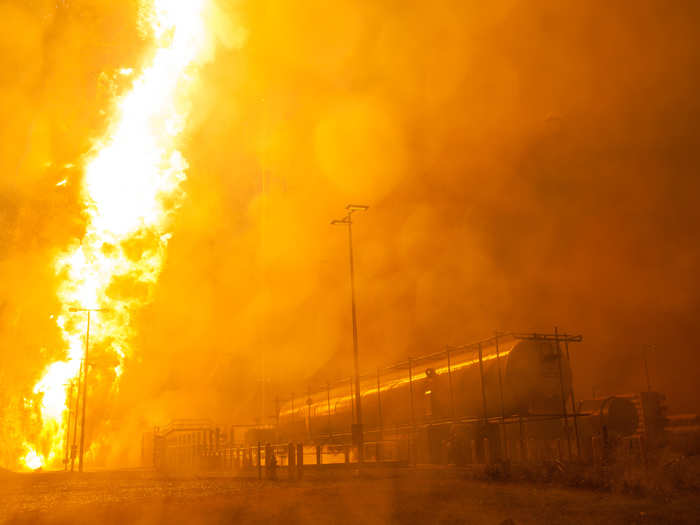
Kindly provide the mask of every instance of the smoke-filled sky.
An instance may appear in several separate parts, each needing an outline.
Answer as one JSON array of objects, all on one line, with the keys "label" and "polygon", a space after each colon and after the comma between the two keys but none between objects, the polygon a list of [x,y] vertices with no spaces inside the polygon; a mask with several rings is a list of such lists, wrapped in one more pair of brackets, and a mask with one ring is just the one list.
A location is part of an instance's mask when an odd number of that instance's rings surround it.
[{"label": "smoke-filled sky", "polygon": [[[356,278],[361,361],[366,371],[390,361],[489,336],[496,330],[560,330],[584,335],[584,343],[571,348],[577,397],[645,389],[641,355],[648,344],[652,386],[668,395],[671,408],[696,411],[700,404],[696,382],[700,366],[695,331],[700,308],[700,177],[700,50],[697,33],[700,5],[693,1],[578,2],[506,0],[488,2],[395,0],[349,1],[218,0],[222,45],[201,74],[181,148],[188,163],[187,197],[174,222],[166,261],[152,304],[136,314],[136,335],[118,393],[93,408],[93,418],[108,418],[119,441],[106,462],[132,461],[142,429],[178,417],[211,417],[224,422],[248,422],[259,413],[263,369],[270,415],[273,398],[351,373],[350,298],[346,230],[330,226],[349,202],[370,205],[368,212],[355,215]],[[107,124],[114,99],[130,86],[117,70],[141,67],[149,42],[138,24],[138,1],[76,0],[0,0],[0,418],[8,422],[0,433],[2,443],[13,443],[25,417],[21,406],[47,363],[65,352],[52,316],[58,311],[53,259],[85,230],[80,195],[82,161]]]}]

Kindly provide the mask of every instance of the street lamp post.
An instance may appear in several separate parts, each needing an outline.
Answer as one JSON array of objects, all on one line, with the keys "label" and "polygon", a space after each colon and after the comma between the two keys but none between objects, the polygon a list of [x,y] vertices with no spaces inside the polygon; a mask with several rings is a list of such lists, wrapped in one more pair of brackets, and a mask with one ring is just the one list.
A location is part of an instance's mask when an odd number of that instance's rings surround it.
[{"label": "street lamp post", "polygon": [[369,206],[361,205],[346,205],[347,214],[342,219],[330,221],[332,225],[347,225],[348,229],[351,290],[352,324],[353,332],[353,351],[355,382],[356,422],[358,454],[358,461],[362,463],[364,454],[363,431],[359,366],[358,339],[355,294],[354,271],[353,244],[352,241],[352,214],[357,211],[366,211]]},{"label": "street lamp post", "polygon": [[107,311],[103,308],[79,308],[71,307],[68,311],[75,312],[87,312],[87,325],[83,372],[83,392],[81,422],[81,429],[79,455],[79,472],[83,472],[83,458],[84,452],[85,430],[86,403],[87,389],[88,360],[90,325],[90,316],[91,312]]}]

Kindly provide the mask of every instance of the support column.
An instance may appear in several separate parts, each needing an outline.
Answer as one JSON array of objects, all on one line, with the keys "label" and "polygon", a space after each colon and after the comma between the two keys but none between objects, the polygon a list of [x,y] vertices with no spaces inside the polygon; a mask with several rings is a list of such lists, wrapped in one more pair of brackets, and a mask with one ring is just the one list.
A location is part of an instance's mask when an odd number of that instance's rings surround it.
[{"label": "support column", "polygon": [[567,442],[568,458],[570,462],[572,457],[572,452],[567,410],[567,403],[564,385],[563,374],[562,353],[559,342],[558,330],[556,326],[554,329],[556,350],[558,359],[559,371],[559,375],[561,394],[562,406],[565,430]]},{"label": "support column", "polygon": [[577,452],[577,456],[580,461],[581,458],[581,451],[579,431],[577,421],[577,408],[575,400],[573,384],[573,373],[570,356],[568,344],[568,336],[565,340],[565,347],[567,359],[571,373],[571,382],[570,391],[573,414],[573,418]]},{"label": "support column", "polygon": [[451,368],[451,354],[449,346],[447,349],[447,357],[448,379],[449,394],[450,412],[453,424],[454,423],[455,417],[455,410],[454,397],[452,377]]},{"label": "support column", "polygon": [[485,427],[487,423],[487,410],[486,393],[484,377],[482,346],[480,342],[478,345],[478,350],[479,366],[481,389],[482,394],[483,416],[483,422]]},{"label": "support column", "polygon": [[410,402],[411,424],[411,437],[409,441],[409,452],[414,464],[416,463],[414,440],[415,440],[415,423],[414,400],[413,378],[412,375],[412,360],[410,357],[408,361],[409,365],[409,387]]},{"label": "support column", "polygon": [[376,444],[376,461],[380,463],[382,456],[382,451],[383,431],[383,418],[381,400],[380,370],[377,367],[377,406],[378,426],[378,430]]}]

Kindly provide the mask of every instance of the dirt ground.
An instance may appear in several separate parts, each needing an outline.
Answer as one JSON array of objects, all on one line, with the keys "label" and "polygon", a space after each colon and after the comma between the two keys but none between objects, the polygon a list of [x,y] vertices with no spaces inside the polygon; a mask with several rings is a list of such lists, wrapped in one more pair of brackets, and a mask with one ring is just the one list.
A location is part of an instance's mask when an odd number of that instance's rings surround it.
[{"label": "dirt ground", "polygon": [[335,524],[433,523],[450,524],[501,524],[510,519],[515,524],[635,524],[700,523],[700,494],[680,493],[672,497],[638,497],[539,484],[487,482],[464,479],[456,474],[403,471],[379,474],[332,474],[293,483],[285,480],[261,482],[254,478],[208,477],[171,478],[137,471],[72,474],[59,473],[0,474],[0,523],[74,524],[173,523],[204,524],[224,523]]}]

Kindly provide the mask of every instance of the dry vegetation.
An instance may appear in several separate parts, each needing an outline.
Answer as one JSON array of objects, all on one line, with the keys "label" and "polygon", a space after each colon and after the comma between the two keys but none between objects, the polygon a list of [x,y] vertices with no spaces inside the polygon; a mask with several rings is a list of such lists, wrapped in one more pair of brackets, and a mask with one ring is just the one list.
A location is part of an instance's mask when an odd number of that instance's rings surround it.
[{"label": "dry vegetation", "polygon": [[510,519],[514,524],[587,524],[591,523],[626,524],[697,523],[700,518],[700,499],[698,491],[676,491],[672,497],[657,494],[644,496],[597,490],[575,489],[552,483],[519,483],[468,479],[460,473],[437,470],[426,470],[416,472],[398,471],[381,477],[371,473],[360,476],[307,476],[303,482],[294,484],[287,481],[259,482],[255,479],[210,476],[195,478],[168,478],[142,472],[114,472],[72,476],[59,473],[0,476],[0,520],[9,523],[231,523],[404,523],[501,524]]}]

